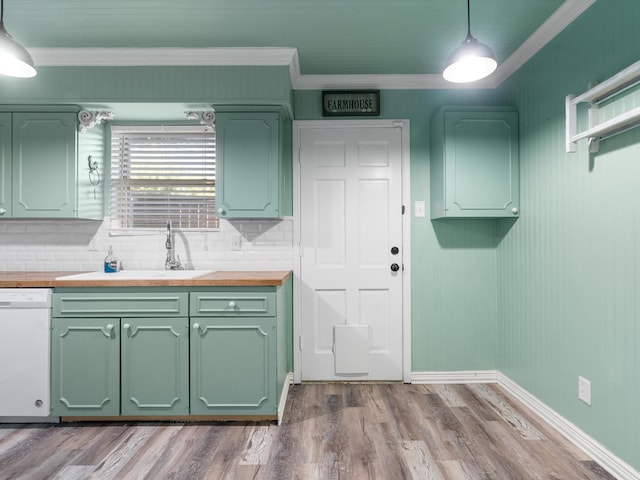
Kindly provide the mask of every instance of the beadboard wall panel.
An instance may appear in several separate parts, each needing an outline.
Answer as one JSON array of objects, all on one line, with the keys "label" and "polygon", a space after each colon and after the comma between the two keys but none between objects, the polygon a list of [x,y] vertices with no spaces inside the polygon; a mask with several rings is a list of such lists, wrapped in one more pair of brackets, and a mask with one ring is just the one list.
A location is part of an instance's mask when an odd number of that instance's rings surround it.
[{"label": "beadboard wall panel", "polygon": [[191,66],[187,67],[155,66],[132,67],[109,66],[105,67],[39,67],[37,76],[27,81],[6,77],[0,78],[0,103],[25,104],[53,103],[146,102],[199,102],[233,104],[278,104],[291,105],[291,85],[288,66]]},{"label": "beadboard wall panel", "polygon": [[[100,219],[104,217],[105,150],[104,146],[105,124],[101,123],[83,132],[78,132],[78,167],[77,176],[78,214],[79,218]],[[92,172],[89,166],[90,162],[97,170]]]},{"label": "beadboard wall panel", "polygon": [[[640,253],[640,130],[632,130],[601,143],[600,153],[590,155],[585,141],[580,141],[577,153],[567,154],[564,149],[564,95],[571,93],[579,94],[589,88],[589,83],[604,80],[637,60],[640,43],[636,24],[640,14],[640,3],[627,0],[611,0],[597,3],[523,68],[502,89],[508,100],[518,106],[520,119],[521,200],[523,214],[498,246],[498,369],[633,466],[640,469],[640,417],[636,414],[640,399]],[[578,401],[578,375],[592,381],[592,406],[588,406]],[[631,91],[624,100],[605,107],[612,111],[638,103],[638,93]]]}]

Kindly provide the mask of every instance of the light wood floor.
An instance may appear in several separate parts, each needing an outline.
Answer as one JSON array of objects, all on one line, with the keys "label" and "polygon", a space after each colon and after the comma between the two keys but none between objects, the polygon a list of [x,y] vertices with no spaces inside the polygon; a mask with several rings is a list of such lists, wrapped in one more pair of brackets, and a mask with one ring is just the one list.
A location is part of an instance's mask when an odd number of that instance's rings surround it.
[{"label": "light wood floor", "polygon": [[292,385],[282,426],[267,422],[191,424],[174,423],[160,424],[137,423],[37,425],[0,425],[0,479],[44,479],[272,479],[276,480],[295,479],[496,479],[613,479],[602,468],[529,413],[515,400],[494,385],[314,384]]}]

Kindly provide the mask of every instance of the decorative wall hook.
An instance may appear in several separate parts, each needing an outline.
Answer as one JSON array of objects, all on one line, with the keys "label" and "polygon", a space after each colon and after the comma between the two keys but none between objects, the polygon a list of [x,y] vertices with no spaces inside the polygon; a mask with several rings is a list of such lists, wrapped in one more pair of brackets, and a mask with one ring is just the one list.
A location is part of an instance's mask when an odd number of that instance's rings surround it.
[{"label": "decorative wall hook", "polygon": [[102,120],[109,120],[113,119],[113,112],[109,111],[105,111],[91,112],[85,110],[78,113],[78,117],[79,123],[78,128],[80,132],[84,132],[89,129],[102,122]]},{"label": "decorative wall hook", "polygon": [[185,113],[187,119],[193,120],[198,119],[202,125],[210,128],[214,128],[215,122],[215,111],[187,111]]}]

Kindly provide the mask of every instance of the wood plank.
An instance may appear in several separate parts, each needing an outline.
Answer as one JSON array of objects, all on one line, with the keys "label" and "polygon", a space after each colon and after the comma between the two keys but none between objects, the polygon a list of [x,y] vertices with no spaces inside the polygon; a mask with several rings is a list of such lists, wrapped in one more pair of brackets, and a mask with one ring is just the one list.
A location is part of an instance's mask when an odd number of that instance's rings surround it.
[{"label": "wood plank", "polygon": [[281,427],[274,422],[106,422],[28,425],[0,425],[0,479],[50,480],[125,479],[147,478],[181,480],[219,479],[224,480],[394,479],[481,480],[512,479],[613,480],[611,476],[550,427],[542,423],[523,405],[496,386],[438,385],[413,385],[376,383],[330,384],[313,383],[291,386]]},{"label": "wood plank", "polygon": [[239,465],[262,465],[267,464],[270,448],[275,435],[276,436],[275,427],[266,425],[259,425],[254,427],[246,443],[242,453]]},{"label": "wood plank", "polygon": [[405,458],[412,474],[412,478],[416,479],[431,480],[445,480],[445,477],[426,445],[423,441],[405,441],[403,444]]},{"label": "wood plank", "polygon": [[537,429],[508,404],[506,400],[501,397],[493,390],[488,385],[476,384],[468,387],[482,398],[507,422],[516,430],[519,432],[522,437],[528,440],[541,440],[545,438]]}]

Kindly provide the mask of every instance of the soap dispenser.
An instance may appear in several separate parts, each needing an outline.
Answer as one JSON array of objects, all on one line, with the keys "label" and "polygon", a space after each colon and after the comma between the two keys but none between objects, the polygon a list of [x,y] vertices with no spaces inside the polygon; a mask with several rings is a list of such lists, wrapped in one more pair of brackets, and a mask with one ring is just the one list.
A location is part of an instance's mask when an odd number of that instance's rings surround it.
[{"label": "soap dispenser", "polygon": [[118,263],[117,259],[113,253],[112,246],[110,246],[108,253],[104,260],[104,273],[114,273],[118,271]]}]

